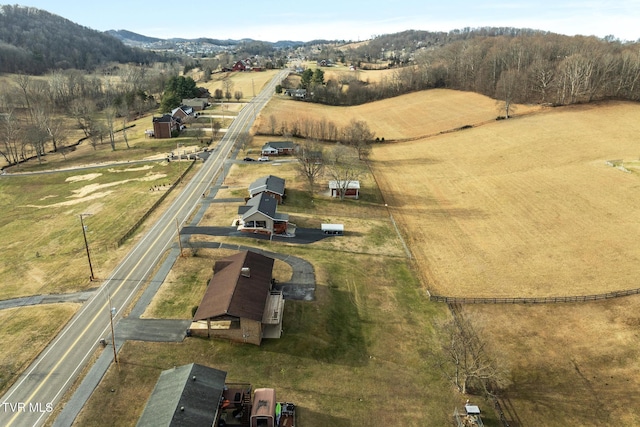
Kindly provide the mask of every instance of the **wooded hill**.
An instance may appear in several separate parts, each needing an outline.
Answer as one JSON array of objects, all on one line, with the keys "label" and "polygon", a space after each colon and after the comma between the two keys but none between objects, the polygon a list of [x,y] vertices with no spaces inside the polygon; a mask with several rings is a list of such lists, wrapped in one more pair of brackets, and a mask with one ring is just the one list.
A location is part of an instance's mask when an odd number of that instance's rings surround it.
[{"label": "wooded hill", "polygon": [[435,33],[412,31],[382,36],[348,49],[325,51],[325,58],[361,67],[373,64],[378,68],[393,68],[397,70],[392,76],[378,83],[360,82],[355,77],[341,81],[329,81],[313,89],[313,101],[337,105],[355,105],[419,90],[440,87],[476,92],[504,101],[507,106],[512,103],[547,103],[561,105],[613,98],[639,101],[640,97],[640,43],[619,41],[611,37],[603,38],[580,36],[567,36],[539,31],[510,28],[481,28],[483,29]]},{"label": "wooded hill", "polygon": [[122,42],[107,34],[81,26],[61,17],[39,9],[15,5],[1,5],[0,10],[0,72],[38,75],[52,70],[73,68],[90,71],[107,62],[132,63],[147,63],[163,59],[153,52],[125,46]]}]

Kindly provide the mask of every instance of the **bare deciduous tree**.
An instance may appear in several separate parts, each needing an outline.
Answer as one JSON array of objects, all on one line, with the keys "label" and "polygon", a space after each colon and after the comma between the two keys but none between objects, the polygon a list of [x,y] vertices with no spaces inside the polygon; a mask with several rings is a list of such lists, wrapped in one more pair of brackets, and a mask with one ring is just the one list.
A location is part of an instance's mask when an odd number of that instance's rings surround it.
[{"label": "bare deciduous tree", "polygon": [[277,125],[277,120],[275,116],[276,115],[271,114],[269,117],[269,123],[272,135],[275,135],[275,133]]},{"label": "bare deciduous tree", "polygon": [[316,140],[305,140],[298,148],[296,152],[297,164],[298,173],[307,181],[311,198],[313,196],[317,179],[323,175],[325,165],[322,146]]},{"label": "bare deciduous tree", "polygon": [[83,131],[86,137],[92,136],[91,135],[92,122],[94,121],[94,116],[96,108],[95,103],[92,102],[86,99],[81,98],[73,101],[70,106],[70,113],[77,123],[79,128]]},{"label": "bare deciduous tree", "polygon": [[349,124],[344,128],[342,133],[343,135],[342,139],[345,145],[353,147],[356,151],[358,155],[358,159],[361,160],[366,159],[371,149],[370,145],[374,139],[375,135],[369,128],[368,124],[364,121],[360,120],[352,119]]},{"label": "bare deciduous tree", "polygon": [[364,164],[358,160],[357,153],[352,147],[348,147],[341,144],[336,144],[330,152],[326,161],[326,170],[329,176],[337,183],[337,187],[339,192],[340,200],[344,200],[346,192],[352,182],[358,181],[364,172]]},{"label": "bare deciduous tree", "polygon": [[14,115],[12,110],[10,110],[0,115],[0,155],[11,165],[18,164],[22,157],[24,159],[24,139],[22,136],[22,130],[19,122]]},{"label": "bare deciduous tree", "polygon": [[222,126],[220,122],[221,121],[211,119],[212,121],[212,139],[218,138],[217,137],[218,135]]},{"label": "bare deciduous tree", "polygon": [[459,392],[466,394],[471,391],[479,391],[489,394],[495,392],[494,387],[503,388],[508,384],[508,372],[505,368],[501,368],[498,363],[487,351],[484,343],[478,337],[478,330],[474,330],[469,320],[459,316],[445,322],[440,325],[443,334],[442,349],[445,359],[436,362],[438,367],[446,378],[456,387]]},{"label": "bare deciduous tree", "polygon": [[64,143],[67,137],[67,130],[64,124],[64,121],[59,117],[57,117],[52,114],[53,110],[53,106],[42,103],[39,103],[34,106],[34,111],[32,115],[34,120],[34,125],[45,131],[53,146],[53,151],[58,152],[60,145]]},{"label": "bare deciduous tree", "polygon": [[519,72],[514,69],[502,72],[496,88],[496,98],[500,99],[502,104],[505,115],[504,117],[508,119],[510,116],[514,108],[514,100],[516,96],[516,92],[519,81]]}]

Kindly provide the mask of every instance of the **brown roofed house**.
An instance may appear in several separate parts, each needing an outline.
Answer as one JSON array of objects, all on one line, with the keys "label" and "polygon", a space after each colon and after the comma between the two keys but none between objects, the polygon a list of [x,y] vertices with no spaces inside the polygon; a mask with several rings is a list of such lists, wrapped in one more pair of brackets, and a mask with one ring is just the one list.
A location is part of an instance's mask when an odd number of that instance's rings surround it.
[{"label": "brown roofed house", "polygon": [[272,280],[273,259],[252,251],[244,251],[225,258],[215,263],[213,276],[209,283],[202,300],[194,316],[190,331],[192,335],[223,338],[235,341],[260,345],[262,338],[280,338],[284,301],[281,292],[272,291]]}]

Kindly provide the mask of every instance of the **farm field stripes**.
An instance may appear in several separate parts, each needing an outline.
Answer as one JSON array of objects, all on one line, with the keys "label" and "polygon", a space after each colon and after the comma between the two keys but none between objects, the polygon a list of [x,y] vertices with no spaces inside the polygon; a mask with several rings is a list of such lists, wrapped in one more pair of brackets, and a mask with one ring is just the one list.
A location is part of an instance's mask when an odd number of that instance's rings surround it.
[{"label": "farm field stripes", "polygon": [[[524,297],[593,294],[633,288],[640,252],[629,242],[640,236],[640,228],[635,220],[640,212],[638,177],[607,165],[606,160],[611,158],[636,160],[637,152],[634,135],[639,131],[637,123],[638,106],[631,104],[609,104],[598,109],[592,107],[563,109],[509,121],[499,121],[478,128],[413,142],[376,146],[372,155],[372,167],[396,219],[406,235],[429,287],[441,295],[465,297]],[[574,132],[577,127],[582,127],[577,138]]]}]

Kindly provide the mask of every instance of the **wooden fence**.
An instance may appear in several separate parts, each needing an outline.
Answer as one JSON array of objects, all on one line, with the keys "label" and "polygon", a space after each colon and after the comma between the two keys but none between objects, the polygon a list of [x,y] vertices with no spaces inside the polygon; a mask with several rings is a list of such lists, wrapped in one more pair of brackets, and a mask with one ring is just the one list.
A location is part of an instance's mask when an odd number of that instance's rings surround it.
[{"label": "wooden fence", "polygon": [[133,235],[142,224],[158,207],[178,184],[182,182],[182,181],[186,175],[192,168],[196,162],[194,159],[191,163],[180,176],[171,186],[152,206],[125,234],[117,241],[117,247],[121,246],[125,241]]},{"label": "wooden fence", "polygon": [[566,296],[544,297],[522,298],[478,298],[452,297],[433,295],[427,290],[430,301],[441,302],[452,304],[538,304],[561,303],[584,302],[610,299],[640,294],[640,288],[635,289],[616,291],[607,293],[579,296]]}]

